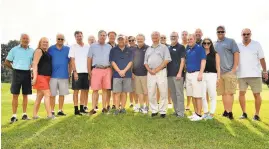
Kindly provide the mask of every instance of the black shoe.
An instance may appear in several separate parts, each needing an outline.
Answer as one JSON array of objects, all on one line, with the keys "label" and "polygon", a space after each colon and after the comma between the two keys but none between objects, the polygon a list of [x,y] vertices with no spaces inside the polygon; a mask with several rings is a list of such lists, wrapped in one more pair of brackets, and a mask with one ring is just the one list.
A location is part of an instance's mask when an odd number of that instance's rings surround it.
[{"label": "black shoe", "polygon": [[107,111],[110,111],[110,106],[108,104],[107,108]]},{"label": "black shoe", "polygon": [[113,110],[116,109],[115,105],[112,105],[112,108]]},{"label": "black shoe", "polygon": [[66,116],[66,114],[62,111],[60,111],[56,114],[59,116]]},{"label": "black shoe", "polygon": [[224,117],[228,117],[228,112],[225,110],[222,115]]},{"label": "black shoe", "polygon": [[22,120],[30,120],[30,118],[28,118],[28,117],[25,113],[22,117]]},{"label": "black shoe", "polygon": [[158,115],[158,113],[152,113],[151,116],[154,117]]},{"label": "black shoe", "polygon": [[228,113],[228,117],[231,121],[232,120],[234,119],[233,114],[234,113],[230,112]]},{"label": "black shoe", "polygon": [[82,115],[79,110],[78,110],[74,112],[75,115],[79,115],[82,116]]},{"label": "black shoe", "polygon": [[248,114],[244,113],[238,118],[241,119],[247,119],[247,115]]},{"label": "black shoe", "polygon": [[166,114],[160,114],[161,119],[162,118],[165,118],[166,116]]},{"label": "black shoe", "polygon": [[82,110],[81,108],[80,113],[85,114],[89,113],[87,112],[83,109]]},{"label": "black shoe", "polygon": [[51,112],[53,116],[55,116],[55,112]]},{"label": "black shoe", "polygon": [[103,108],[102,111],[103,114],[107,113],[109,111],[107,109]]},{"label": "black shoe", "polygon": [[133,108],[133,104],[132,104],[128,107]]},{"label": "black shoe", "polygon": [[98,106],[96,106],[95,109],[98,110]]},{"label": "black shoe", "polygon": [[88,111],[88,107],[85,106],[83,109],[85,110],[83,111]]},{"label": "black shoe", "polygon": [[258,115],[254,115],[253,120],[256,121],[260,121],[260,117]]},{"label": "black shoe", "polygon": [[11,124],[19,120],[15,117],[12,117],[10,123]]}]

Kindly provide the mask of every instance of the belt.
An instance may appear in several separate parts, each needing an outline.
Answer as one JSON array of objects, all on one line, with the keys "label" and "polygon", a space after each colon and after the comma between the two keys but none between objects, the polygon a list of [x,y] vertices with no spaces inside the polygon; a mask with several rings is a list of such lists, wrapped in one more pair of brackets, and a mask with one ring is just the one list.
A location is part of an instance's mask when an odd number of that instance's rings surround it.
[{"label": "belt", "polygon": [[199,70],[194,70],[196,71],[188,71],[188,73],[192,73],[199,72]]},{"label": "belt", "polygon": [[104,69],[111,68],[111,66],[106,66],[100,65],[96,65],[91,68]]}]

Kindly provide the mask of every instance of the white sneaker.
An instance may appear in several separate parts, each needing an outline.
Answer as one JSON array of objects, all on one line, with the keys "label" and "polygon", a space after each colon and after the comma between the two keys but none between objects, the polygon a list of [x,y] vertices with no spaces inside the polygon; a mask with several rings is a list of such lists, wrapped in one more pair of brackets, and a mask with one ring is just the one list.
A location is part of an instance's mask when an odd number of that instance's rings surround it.
[{"label": "white sneaker", "polygon": [[190,119],[191,119],[195,117],[196,115],[197,117],[196,113],[194,113],[190,116],[187,117]]},{"label": "white sneaker", "polygon": [[135,113],[139,112],[139,107],[138,109],[135,105],[134,110]]},{"label": "white sneaker", "polygon": [[189,120],[194,121],[199,121],[203,119],[203,118],[197,115],[196,115],[191,119]]},{"label": "white sneaker", "polygon": [[172,104],[168,104],[168,108],[170,109],[173,108]]}]

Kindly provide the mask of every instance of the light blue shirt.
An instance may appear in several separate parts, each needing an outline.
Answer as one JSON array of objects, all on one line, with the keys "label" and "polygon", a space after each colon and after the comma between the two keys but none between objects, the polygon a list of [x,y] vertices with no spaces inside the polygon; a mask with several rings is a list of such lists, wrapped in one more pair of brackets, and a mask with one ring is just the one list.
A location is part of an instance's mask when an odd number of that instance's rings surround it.
[{"label": "light blue shirt", "polygon": [[106,44],[102,45],[97,42],[98,43],[93,43],[90,47],[90,49],[88,55],[89,58],[92,58],[92,66],[99,65],[105,66],[109,66],[110,64],[109,57],[111,48],[113,48],[108,44]]},{"label": "light blue shirt", "polygon": [[15,47],[14,47],[10,50],[6,59],[12,62],[12,67],[13,69],[24,70],[30,70],[31,64],[32,64],[34,51],[33,49],[28,47],[29,48],[25,49],[19,45]]}]

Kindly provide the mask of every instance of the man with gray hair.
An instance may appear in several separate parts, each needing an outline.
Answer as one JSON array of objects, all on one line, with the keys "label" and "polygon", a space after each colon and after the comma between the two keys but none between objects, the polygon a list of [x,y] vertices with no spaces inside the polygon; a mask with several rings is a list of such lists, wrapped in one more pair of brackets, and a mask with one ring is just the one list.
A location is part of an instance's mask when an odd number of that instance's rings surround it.
[{"label": "man with gray hair", "polygon": [[59,110],[57,114],[59,116],[63,116],[67,115],[63,112],[64,96],[69,94],[69,88],[70,64],[69,66],[70,59],[68,56],[70,48],[64,45],[65,38],[63,34],[57,34],[56,37],[56,44],[49,47],[48,52],[51,57],[52,61],[52,73],[50,81],[50,87],[51,95],[50,102],[52,111],[52,115],[55,115],[54,109],[55,107],[55,96],[59,95]]},{"label": "man with gray hair", "polygon": [[183,86],[184,74],[183,70],[185,63],[185,56],[186,54],[184,46],[178,43],[178,39],[179,37],[177,32],[172,32],[170,36],[171,44],[171,45],[169,48],[170,53],[172,61],[168,63],[167,67],[168,75],[167,73],[168,79],[168,86],[171,92],[171,95],[173,102],[175,114],[178,117],[184,117],[184,94],[183,90],[184,90]]},{"label": "man with gray hair", "polygon": [[96,40],[94,36],[92,35],[91,34],[88,38],[88,44],[90,45],[96,42]]},{"label": "man with gray hair", "polygon": [[[154,31],[151,35],[152,40],[153,44],[147,50],[145,54],[145,58],[144,63],[146,68],[148,72],[147,77],[147,83],[149,100],[149,104],[152,111],[152,115],[150,116],[154,117],[158,115],[158,112],[160,112],[162,118],[166,117],[167,103],[167,98],[168,94],[167,89],[168,86],[167,81],[167,72],[166,68],[167,64],[171,61],[171,57],[168,49],[167,46],[160,43],[160,33],[156,31]],[[156,98],[156,87],[158,87],[160,91],[160,99],[159,110],[158,108],[158,104]]]},{"label": "man with gray hair", "polygon": [[27,120],[29,119],[26,113],[27,109],[28,99],[28,94],[32,94],[31,75],[30,68],[31,68],[34,50],[28,46],[30,41],[29,35],[25,34],[22,34],[20,38],[20,45],[17,46],[11,49],[8,54],[5,61],[4,65],[9,68],[13,70],[12,77],[11,89],[10,90],[13,95],[12,102],[12,110],[13,114],[10,122],[11,124],[17,121],[18,121],[16,113],[17,113],[18,102],[18,98],[20,93],[21,88],[22,88],[23,100],[23,105],[22,103],[23,109],[23,113],[22,120]]}]

